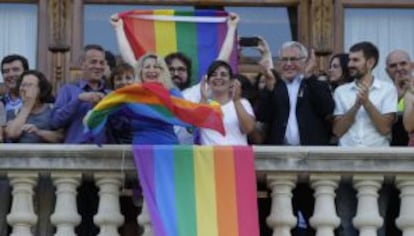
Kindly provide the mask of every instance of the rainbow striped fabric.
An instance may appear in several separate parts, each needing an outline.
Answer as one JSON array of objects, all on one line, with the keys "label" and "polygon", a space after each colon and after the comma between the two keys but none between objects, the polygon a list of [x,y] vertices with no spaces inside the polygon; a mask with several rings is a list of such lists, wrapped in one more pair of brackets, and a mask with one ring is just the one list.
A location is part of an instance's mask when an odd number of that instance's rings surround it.
[{"label": "rainbow striped fabric", "polygon": [[119,115],[127,115],[132,118],[143,119],[147,118],[154,119],[173,125],[178,125],[186,127],[194,126],[199,127],[208,128],[216,130],[224,135],[225,133],[222,119],[223,115],[219,106],[203,104],[193,103],[176,96],[180,96],[179,91],[173,90],[169,91],[159,83],[146,83],[142,84],[135,84],[127,86],[112,92],[106,96],[95,106],[88,116],[85,123],[86,132],[93,135],[100,133],[103,129],[109,116],[119,111],[123,113]]},{"label": "rainbow striped fabric", "polygon": [[[192,62],[192,77],[193,84],[199,81],[206,72],[208,67],[217,57],[219,53],[227,31],[227,13],[223,11],[204,10],[188,11],[162,10],[135,10],[118,14],[124,22],[124,26],[127,38],[135,54],[136,59],[148,51],[155,52],[161,56],[165,56],[172,52],[181,52],[191,58]],[[236,50],[234,50],[230,61],[233,68],[236,68],[237,62]]]},{"label": "rainbow striped fabric", "polygon": [[148,207],[155,236],[259,236],[255,170],[252,147],[248,146],[169,146],[165,145],[151,146],[137,146],[133,147],[136,165],[145,200]]}]

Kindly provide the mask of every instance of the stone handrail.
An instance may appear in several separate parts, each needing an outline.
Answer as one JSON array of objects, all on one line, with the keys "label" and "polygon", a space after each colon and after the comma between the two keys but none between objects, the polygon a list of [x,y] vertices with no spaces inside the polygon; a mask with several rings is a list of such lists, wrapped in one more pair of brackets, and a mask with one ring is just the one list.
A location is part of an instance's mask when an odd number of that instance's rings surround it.
[{"label": "stone handrail", "polygon": [[[281,236],[290,235],[290,231],[298,222],[292,210],[292,191],[298,182],[307,182],[313,188],[315,201],[314,212],[308,223],[316,230],[317,236],[331,236],[340,223],[335,204],[335,191],[342,180],[351,181],[353,187],[357,192],[358,204],[355,216],[352,223],[363,236],[377,235],[377,230],[385,222],[379,212],[378,201],[378,192],[384,181],[395,184],[401,192],[401,211],[396,223],[405,235],[414,235],[414,215],[410,213],[414,211],[414,148],[357,148],[317,147],[259,146],[254,146],[256,173],[259,182],[265,182],[271,191],[272,205],[267,221],[268,226],[273,230],[273,235]],[[94,217],[94,222],[100,229],[100,236],[119,235],[117,229],[125,221],[119,210],[119,189],[125,176],[136,179],[136,172],[130,145],[105,145],[101,147],[94,145],[60,145],[0,144],[0,176],[6,176],[12,188],[13,199],[10,212],[7,216],[7,223],[12,226],[12,235],[33,235],[31,229],[38,219],[33,209],[33,191],[40,173],[48,173],[56,188],[56,204],[54,213],[50,216],[51,222],[56,226],[56,236],[75,235],[74,228],[81,220],[76,207],[76,189],[82,181],[82,177],[88,176],[93,178],[99,190],[99,204],[98,211]],[[151,226],[144,206],[143,211],[137,220],[144,229],[144,235],[151,235]]]}]

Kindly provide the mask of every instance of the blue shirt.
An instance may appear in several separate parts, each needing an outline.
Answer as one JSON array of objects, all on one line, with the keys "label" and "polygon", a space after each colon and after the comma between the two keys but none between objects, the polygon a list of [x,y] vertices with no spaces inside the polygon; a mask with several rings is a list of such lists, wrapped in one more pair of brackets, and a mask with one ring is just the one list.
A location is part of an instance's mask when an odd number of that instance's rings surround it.
[{"label": "blue shirt", "polygon": [[[103,82],[101,84],[98,90],[92,90],[89,86],[86,80],[80,80],[73,83],[64,85],[60,90],[56,99],[52,114],[51,125],[53,129],[57,129],[64,128],[66,132],[65,140],[64,143],[72,144],[91,143],[96,143],[91,138],[84,135],[84,131],[83,118],[89,110],[93,108],[94,104],[82,101],[78,97],[80,93],[93,91],[100,92],[107,94],[109,91],[105,89]],[[101,143],[107,143],[107,138],[105,132],[96,137],[96,142]]]},{"label": "blue shirt", "polygon": [[22,101],[20,97],[16,98],[16,100],[12,100],[10,95],[8,92],[4,97],[3,99],[5,104],[5,109],[6,113],[11,110],[16,110],[20,109],[22,105]]}]

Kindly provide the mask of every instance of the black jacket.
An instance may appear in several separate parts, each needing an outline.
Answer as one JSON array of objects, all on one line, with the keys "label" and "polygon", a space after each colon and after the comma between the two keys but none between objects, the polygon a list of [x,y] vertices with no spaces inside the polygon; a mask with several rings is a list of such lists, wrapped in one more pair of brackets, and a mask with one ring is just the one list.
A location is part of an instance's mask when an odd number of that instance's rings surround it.
[{"label": "black jacket", "polygon": [[[316,77],[311,77],[302,79],[298,93],[296,112],[301,145],[329,145],[329,141],[331,136],[331,125],[328,119],[332,115],[335,104],[327,82],[317,81]],[[265,89],[262,93],[260,99],[258,113],[258,120],[268,125],[268,130],[266,130],[266,138],[264,144],[283,145],[289,116],[290,106],[288,91],[286,85],[283,81],[278,80],[273,90],[271,91]]]}]

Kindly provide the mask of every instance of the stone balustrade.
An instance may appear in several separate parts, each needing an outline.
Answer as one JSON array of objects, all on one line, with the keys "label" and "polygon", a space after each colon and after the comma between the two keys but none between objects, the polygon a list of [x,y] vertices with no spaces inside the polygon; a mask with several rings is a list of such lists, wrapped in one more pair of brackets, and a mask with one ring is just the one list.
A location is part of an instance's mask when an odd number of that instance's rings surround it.
[{"label": "stone balustrade", "polygon": [[[305,183],[313,189],[314,206],[313,214],[309,220],[310,226],[314,228],[317,236],[332,236],[341,223],[340,215],[335,204],[336,192],[341,183],[348,182],[355,189],[357,200],[356,211],[351,222],[362,236],[378,235],[378,230],[386,222],[378,204],[379,192],[384,183],[394,184],[400,191],[401,208],[396,224],[405,236],[414,236],[414,156],[413,148],[354,148],[348,149],[333,147],[286,147],[254,146],[257,181],[267,185],[272,202],[266,222],[274,236],[284,236],[291,235],[291,229],[295,227],[298,220],[293,211],[292,203],[293,191],[298,183]],[[90,145],[17,145],[5,144],[0,146],[0,186],[2,190],[10,189],[10,193],[1,192],[0,201],[7,203],[7,195],[11,195],[10,208],[7,212],[0,212],[0,235],[4,235],[4,224],[8,224],[11,228],[8,233],[13,236],[41,235],[33,230],[38,225],[40,209],[36,209],[35,194],[34,189],[39,182],[39,175],[48,176],[55,189],[55,199],[52,203],[54,209],[50,216],[50,222],[53,227],[53,235],[60,236],[76,235],[75,228],[82,220],[76,203],[77,187],[81,185],[84,179],[93,180],[99,191],[97,199],[98,207],[92,220],[99,229],[98,236],[111,236],[121,235],[117,229],[125,223],[125,217],[121,214],[119,197],[125,181],[137,179],[131,149],[129,145],[108,145],[101,147]],[[152,235],[151,223],[144,202],[142,212],[134,219],[141,226],[142,235]],[[3,205],[0,209],[9,209]]]}]

